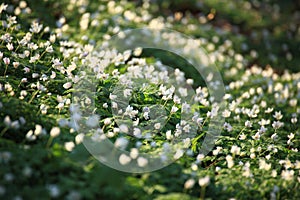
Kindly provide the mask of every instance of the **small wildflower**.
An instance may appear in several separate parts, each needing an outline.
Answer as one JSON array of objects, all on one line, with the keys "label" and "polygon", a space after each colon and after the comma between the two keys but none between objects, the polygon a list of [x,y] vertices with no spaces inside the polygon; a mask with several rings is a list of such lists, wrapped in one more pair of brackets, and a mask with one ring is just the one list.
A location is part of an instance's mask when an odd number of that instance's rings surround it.
[{"label": "small wildflower", "polygon": [[203,177],[205,178],[200,178],[198,181],[199,186],[204,187],[208,186],[210,182],[210,177],[208,176]]}]

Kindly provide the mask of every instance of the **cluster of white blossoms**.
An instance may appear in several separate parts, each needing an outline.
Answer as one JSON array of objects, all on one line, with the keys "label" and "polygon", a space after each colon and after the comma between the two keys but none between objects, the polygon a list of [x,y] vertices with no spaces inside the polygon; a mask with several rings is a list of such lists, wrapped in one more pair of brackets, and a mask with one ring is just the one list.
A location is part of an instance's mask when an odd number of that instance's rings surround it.
[{"label": "cluster of white blossoms", "polygon": [[[88,134],[94,131],[90,138],[95,141],[101,141],[106,137],[111,139],[115,147],[130,152],[134,149],[138,156],[146,150],[150,154],[148,147],[150,145],[154,153],[160,157],[161,161],[165,162],[175,158],[177,159],[183,156],[184,151],[190,147],[192,139],[197,135],[198,128],[204,126],[204,118],[212,119],[217,114],[217,109],[214,108],[211,114],[202,113],[197,106],[199,102],[206,106],[210,105],[208,97],[208,91],[206,87],[198,87],[195,93],[191,87],[192,79],[186,79],[184,73],[178,69],[173,69],[164,65],[160,62],[150,63],[143,58],[137,58],[141,52],[136,53],[136,49],[132,51],[128,50],[120,53],[115,50],[107,50],[103,49],[98,51],[93,51],[91,55],[84,59],[84,65],[83,72],[79,77],[80,81],[76,83],[76,90],[81,91],[92,89],[88,83],[94,77],[96,82],[100,81],[100,90],[103,90],[101,84],[110,81],[117,81],[116,84],[111,85],[111,90],[107,92],[105,102],[95,102],[101,105],[99,108],[92,103],[86,101],[89,97],[81,92],[78,92],[78,96],[74,95],[78,105],[72,104],[70,108],[71,114],[71,127]],[[136,158],[138,166],[144,166],[147,164],[141,164],[141,160],[148,159],[143,157],[120,154],[119,161],[121,165],[126,165]],[[101,116],[103,108],[106,112],[111,112],[112,116]],[[165,142],[157,142],[159,138],[164,138]],[[170,126],[170,122],[175,120],[176,124]],[[86,113],[87,109],[93,111],[92,113]],[[96,137],[95,134],[101,134]]]}]

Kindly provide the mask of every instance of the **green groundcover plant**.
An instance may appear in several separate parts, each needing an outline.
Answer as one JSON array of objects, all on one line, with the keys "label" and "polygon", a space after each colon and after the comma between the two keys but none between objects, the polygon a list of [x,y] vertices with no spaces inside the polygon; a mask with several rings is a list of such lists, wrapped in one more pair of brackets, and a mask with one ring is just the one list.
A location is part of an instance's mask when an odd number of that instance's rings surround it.
[{"label": "green groundcover plant", "polygon": [[[7,199],[200,199],[300,199],[300,136],[299,115],[300,83],[299,62],[294,60],[288,44],[282,46],[277,43],[283,36],[275,31],[266,46],[274,45],[274,54],[261,49],[247,37],[221,28],[211,22],[219,12],[244,30],[255,28],[261,31],[257,37],[267,38],[268,33],[262,28],[270,26],[269,18],[256,24],[250,20],[253,16],[258,18],[265,15],[258,11],[258,0],[248,4],[243,1],[232,1],[221,8],[216,1],[200,1],[201,15],[197,16],[191,8],[187,13],[179,9],[183,4],[169,1],[88,1],[84,0],[42,1],[15,1],[0,4],[1,23],[0,37],[0,199]],[[187,61],[174,55],[157,51],[138,49],[122,52],[112,49],[97,51],[97,47],[106,45],[114,35],[123,34],[125,30],[145,27],[174,29],[193,37],[205,50],[222,75],[225,87],[224,101],[228,103],[220,114],[203,79],[195,74]],[[178,143],[184,146],[185,151],[177,151],[173,156],[178,160],[170,165],[157,171],[137,174],[117,171],[102,164],[88,152],[83,144],[85,134],[78,131],[76,122],[85,123],[88,127],[100,126],[99,132],[109,138],[116,147],[123,148],[131,152],[130,157],[120,157],[119,162],[124,165],[135,158],[140,166],[148,165],[147,160],[137,156],[139,152],[148,152],[156,148],[164,148],[182,134],[193,134],[192,138],[185,138]],[[100,117],[84,118],[83,113],[75,106],[72,98],[85,66],[97,72],[96,80],[95,111]],[[151,121],[151,125],[158,130],[150,141],[146,140],[138,141],[139,136],[150,134],[137,128],[133,130],[135,138],[128,135],[127,119],[146,126],[151,117],[151,108],[155,105],[163,106],[168,116],[165,125],[158,119]],[[119,94],[112,91],[119,81],[126,81],[131,78],[149,79],[150,83],[142,87],[122,91],[124,96],[131,96],[130,105],[119,112],[124,117],[120,119],[112,113],[119,105],[114,101]],[[214,148],[205,156],[199,152],[211,121],[219,114],[225,119],[220,136],[216,139]],[[195,103],[191,105],[183,100],[187,90],[182,85],[193,88]],[[171,77],[166,65],[173,69],[176,83],[169,85],[165,83]],[[278,10],[276,3],[261,2],[266,8]],[[275,69],[269,66],[262,68],[257,64],[276,63]],[[242,3],[250,12],[244,13],[237,8]],[[182,112],[187,113],[191,120],[181,120]],[[289,70],[283,70],[286,62],[293,66]],[[237,10],[237,15],[230,14],[230,8]],[[86,98],[83,103],[89,104],[92,99]],[[195,5],[193,0],[184,5]],[[293,38],[299,42],[299,33]]]}]

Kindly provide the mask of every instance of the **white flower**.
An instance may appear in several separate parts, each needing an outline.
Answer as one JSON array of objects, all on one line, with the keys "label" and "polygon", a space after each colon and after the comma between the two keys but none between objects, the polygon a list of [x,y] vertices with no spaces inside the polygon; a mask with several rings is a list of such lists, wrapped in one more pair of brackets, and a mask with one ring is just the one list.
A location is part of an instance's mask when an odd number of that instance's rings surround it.
[{"label": "white flower", "polygon": [[31,26],[30,30],[29,28],[30,32],[34,33],[38,33],[42,30],[43,26],[44,25],[37,23],[39,22],[33,22],[31,25]]},{"label": "white flower", "polygon": [[161,128],[161,124],[159,123],[155,123],[154,126],[155,129],[159,130]]},{"label": "white flower", "polygon": [[55,34],[51,34],[53,35],[50,35],[49,40],[51,43],[54,43],[56,39],[56,35]]},{"label": "white flower", "polygon": [[50,136],[54,138],[55,137],[57,137],[60,133],[60,128],[58,127],[53,127],[50,132]]},{"label": "white flower", "polygon": [[82,16],[82,17],[80,21],[80,27],[82,30],[86,30],[88,28],[90,16],[90,13],[84,13]]},{"label": "white flower", "polygon": [[183,97],[186,97],[188,95],[187,88],[182,88],[181,86],[178,90],[179,94]]},{"label": "white flower", "polygon": [[105,118],[104,121],[104,125],[108,125],[111,124],[112,120],[111,122],[111,118]]},{"label": "white flower", "polygon": [[259,125],[264,126],[270,124],[271,121],[270,120],[260,119],[262,120],[258,122]]},{"label": "white flower", "polygon": [[173,113],[178,112],[176,111],[180,108],[178,108],[174,105],[173,105],[170,112]]},{"label": "white flower", "polygon": [[223,148],[219,146],[217,147],[216,147],[215,151],[214,149],[212,153],[214,154],[212,155],[216,155],[215,156],[219,154],[222,150]]},{"label": "white flower", "polygon": [[145,112],[144,111],[143,116],[145,119],[146,120],[150,119],[149,114],[149,112]]},{"label": "white flower", "polygon": [[37,73],[32,73],[32,78],[38,78],[39,76],[39,74]]},{"label": "white flower", "polygon": [[124,133],[128,133],[129,130],[127,126],[128,125],[122,124],[119,126],[120,132]]},{"label": "white flower", "polygon": [[268,129],[263,126],[262,125],[258,131],[260,134],[265,133],[267,130]]},{"label": "white flower", "polygon": [[85,134],[81,133],[77,135],[76,135],[75,139],[75,143],[78,144],[82,143],[84,139],[84,135]]},{"label": "white flower", "polygon": [[176,104],[180,104],[181,103],[181,99],[176,95],[174,95],[173,100],[174,103]]},{"label": "white flower", "polygon": [[3,3],[0,5],[0,14],[7,9],[8,5]]},{"label": "white flower", "polygon": [[168,130],[166,133],[166,138],[167,140],[171,140],[173,137],[172,132],[171,134],[171,130]]},{"label": "white flower", "polygon": [[186,133],[189,133],[191,128],[189,124],[188,124],[186,125],[181,129]]},{"label": "white flower", "polygon": [[15,129],[19,129],[20,127],[19,121],[16,120],[11,123],[11,128]]},{"label": "white flower", "polygon": [[217,116],[219,108],[217,107],[213,107],[212,110],[207,112],[207,117],[213,118]]},{"label": "white flower", "polygon": [[135,117],[138,113],[138,111],[136,110],[134,110],[132,106],[128,105],[125,111],[124,115],[127,115],[131,118]]},{"label": "white flower", "polygon": [[104,107],[102,108],[108,108],[108,104],[106,103],[105,102],[102,106]]},{"label": "white flower", "polygon": [[198,184],[202,187],[207,187],[205,186],[209,185],[210,181],[210,177],[208,176],[203,177],[205,178],[201,178],[198,180]]},{"label": "white flower", "polygon": [[6,45],[6,46],[9,51],[12,51],[14,49],[13,44],[9,43]]},{"label": "white flower", "polygon": [[227,166],[228,168],[232,168],[234,165],[233,157],[229,155],[226,156]]},{"label": "white flower", "polygon": [[144,167],[148,164],[148,160],[147,159],[143,157],[139,157],[137,160],[137,163],[139,167]]},{"label": "white flower", "polygon": [[223,126],[225,130],[229,132],[232,131],[233,128],[232,127],[229,123],[225,122]]},{"label": "white flower", "polygon": [[239,137],[239,140],[245,140],[247,137],[243,132]]},{"label": "white flower", "polygon": [[260,159],[259,162],[259,169],[263,169],[268,171],[269,170],[271,169],[271,164],[265,163],[267,162],[263,159]]},{"label": "white flower", "polygon": [[273,140],[277,140],[278,136],[277,133],[275,133],[271,135],[271,139]]},{"label": "white flower", "polygon": [[125,154],[121,154],[119,158],[119,161],[121,165],[125,165],[129,163],[131,160],[131,158]]},{"label": "white flower", "polygon": [[23,170],[22,172],[25,177],[30,177],[32,174],[32,169],[30,167],[26,166]]},{"label": "white flower", "polygon": [[253,136],[251,137],[255,140],[259,140],[261,136],[260,132],[258,132]]},{"label": "white flower", "polygon": [[298,120],[296,119],[298,118],[294,117],[292,118],[291,119],[291,123],[296,124]]},{"label": "white flower", "polygon": [[274,115],[273,116],[274,118],[278,120],[282,119],[283,115],[282,116],[281,111],[277,112],[276,111]]},{"label": "white flower", "polygon": [[234,144],[231,148],[231,153],[234,154],[239,155],[240,154],[240,150],[241,148],[235,145]]},{"label": "white flower", "polygon": [[275,178],[277,175],[277,171],[276,170],[272,170],[271,175],[271,176]]},{"label": "white flower", "polygon": [[72,151],[75,146],[74,142],[70,141],[71,142],[65,142],[64,146],[67,151]]},{"label": "white flower", "polygon": [[285,180],[289,181],[294,179],[294,170],[283,170],[281,174],[281,177]]},{"label": "white flower", "polygon": [[64,89],[68,89],[72,87],[72,83],[70,82],[66,82],[68,83],[63,84]]},{"label": "white flower", "polygon": [[222,113],[222,116],[226,118],[230,117],[231,113],[229,110],[225,109]]},{"label": "white flower", "polygon": [[132,148],[130,152],[130,156],[132,159],[136,159],[138,157],[139,153],[138,149],[136,148]]},{"label": "white flower", "polygon": [[279,121],[275,121],[275,123],[274,121],[272,125],[274,129],[278,129],[284,125],[284,123]]},{"label": "white flower", "polygon": [[6,58],[3,58],[3,61],[5,65],[9,65],[10,63],[10,59],[8,57],[4,57]]},{"label": "white flower", "polygon": [[51,53],[54,51],[52,46],[51,45],[47,47],[46,48],[46,52]]},{"label": "white flower", "polygon": [[16,68],[18,67],[20,63],[18,62],[13,62],[13,67]]},{"label": "white flower", "polygon": [[189,179],[185,182],[184,187],[186,189],[190,189],[194,186],[195,182],[195,180],[193,179]]},{"label": "white flower", "polygon": [[298,106],[297,105],[297,99],[292,99],[289,101],[289,105],[292,107]]},{"label": "white flower", "polygon": [[296,135],[294,133],[290,133],[288,136],[288,137],[291,141],[294,137]]},{"label": "white flower", "polygon": [[57,185],[51,184],[52,185],[48,185],[47,188],[51,197],[54,198],[58,197],[60,194],[60,190]]},{"label": "white flower", "polygon": [[191,108],[190,106],[191,105],[185,102],[182,104],[182,113],[189,113]]},{"label": "white flower", "polygon": [[4,123],[6,126],[10,126],[11,124],[11,120],[9,116],[6,116],[4,119]]},{"label": "white flower", "polygon": [[141,138],[142,137],[141,132],[142,131],[138,128],[134,128],[133,131],[133,135],[138,138]]},{"label": "white flower", "polygon": [[34,141],[36,139],[36,135],[34,135],[32,130],[29,130],[26,135],[26,139],[29,141]]},{"label": "white flower", "polygon": [[122,149],[123,150],[126,148],[129,142],[128,139],[127,139],[123,137],[118,137],[120,138],[117,138],[114,144],[115,147],[118,148]]},{"label": "white flower", "polygon": [[273,112],[274,109],[272,108],[267,108],[269,109],[265,110],[265,113],[269,113]]},{"label": "white flower", "polygon": [[173,157],[173,158],[177,160],[178,159],[182,157],[184,153],[185,152],[181,149],[178,149],[175,153]]},{"label": "white flower", "polygon": [[34,135],[38,136],[38,135],[42,134],[42,126],[37,124],[36,126],[35,124],[35,128]]},{"label": "white flower", "polygon": [[123,92],[124,97],[128,98],[129,97],[131,96],[132,92],[132,90],[130,89],[125,89]]}]

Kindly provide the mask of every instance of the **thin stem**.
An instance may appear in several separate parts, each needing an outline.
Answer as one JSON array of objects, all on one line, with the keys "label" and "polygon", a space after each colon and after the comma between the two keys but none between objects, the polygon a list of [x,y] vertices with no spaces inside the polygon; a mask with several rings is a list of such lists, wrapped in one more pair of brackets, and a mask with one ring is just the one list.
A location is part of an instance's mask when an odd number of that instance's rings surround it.
[{"label": "thin stem", "polygon": [[5,68],[4,75],[3,75],[5,78],[7,70],[8,69],[8,65],[6,65]]},{"label": "thin stem", "polygon": [[205,193],[206,187],[204,186],[202,187],[201,188],[200,200],[204,200],[205,198]]},{"label": "thin stem", "polygon": [[34,98],[37,94],[39,90],[36,90],[33,94],[31,98],[28,103],[30,104],[33,100]]},{"label": "thin stem", "polygon": [[246,128],[247,127],[243,127],[243,128],[237,136],[236,139],[240,138],[239,137],[243,132]]},{"label": "thin stem", "polygon": [[47,148],[49,148],[53,140],[53,137],[50,136],[47,142],[46,147]]},{"label": "thin stem", "polygon": [[1,138],[9,128],[10,127],[6,127],[1,131],[0,136]]}]

